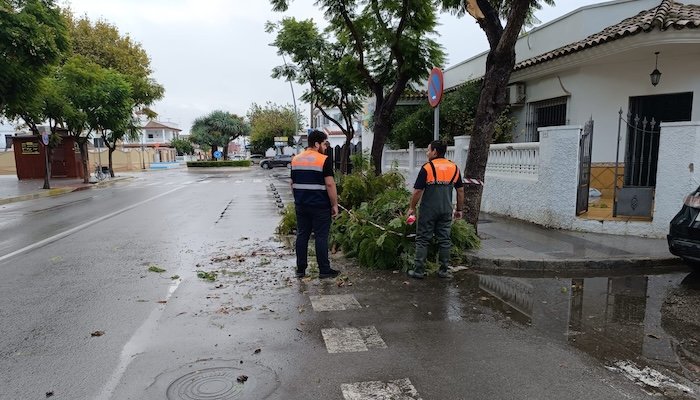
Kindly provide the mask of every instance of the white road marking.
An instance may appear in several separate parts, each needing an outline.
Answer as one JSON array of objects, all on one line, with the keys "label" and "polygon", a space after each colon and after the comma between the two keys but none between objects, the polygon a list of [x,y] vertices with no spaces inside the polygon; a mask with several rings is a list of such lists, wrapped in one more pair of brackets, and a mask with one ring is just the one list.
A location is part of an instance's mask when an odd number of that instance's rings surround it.
[{"label": "white road marking", "polygon": [[388,382],[375,381],[363,382],[341,385],[342,394],[345,400],[422,400],[417,391],[408,378],[405,378]]},{"label": "white road marking", "polygon": [[367,327],[353,328],[330,328],[321,330],[328,352],[330,353],[363,352],[372,349],[384,349],[388,347],[379,335],[377,329],[372,325]]},{"label": "white road marking", "polygon": [[318,312],[331,311],[342,311],[352,309],[358,309],[362,308],[358,301],[357,301],[353,295],[327,295],[323,296],[310,296],[313,310]]},{"label": "white road marking", "polygon": [[[133,359],[145,350],[149,337],[155,329],[158,321],[166,307],[156,307],[151,313],[141,326],[137,329],[130,339],[124,346],[121,353],[119,364],[107,383],[105,384],[97,398],[100,400],[109,400],[113,393]],[[183,279],[178,279],[169,287],[167,295],[163,301],[169,301],[172,295],[180,285]]]},{"label": "white road marking", "polygon": [[149,202],[174,192],[182,188],[181,186],[157,195],[114,212],[92,220],[70,229],[37,242],[8,254],[0,257],[0,263],[15,256],[41,247],[80,231],[90,226],[108,219],[127,211]]}]

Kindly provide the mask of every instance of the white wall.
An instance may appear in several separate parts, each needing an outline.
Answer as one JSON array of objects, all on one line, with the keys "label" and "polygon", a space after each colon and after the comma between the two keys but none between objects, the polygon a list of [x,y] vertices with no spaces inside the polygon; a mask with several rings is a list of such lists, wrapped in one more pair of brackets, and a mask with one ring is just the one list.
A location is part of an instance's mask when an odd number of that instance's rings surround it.
[{"label": "white wall", "polygon": [[[567,106],[567,124],[582,125],[592,116],[595,123],[592,158],[592,162],[614,162],[618,127],[618,113],[621,107],[626,118],[630,97],[688,92],[694,92],[691,120],[700,120],[700,81],[696,72],[700,70],[700,45],[677,45],[666,45],[660,56],[659,65],[662,74],[660,83],[655,87],[650,84],[649,74],[654,67],[653,47],[639,50],[629,55],[630,61],[625,61],[624,55],[605,58],[588,65],[584,65],[541,77],[526,80],[527,101],[531,102],[570,95]],[[524,140],[527,106],[513,109],[518,123],[514,132],[515,142]],[[623,127],[622,141],[620,145],[620,157],[624,160],[625,134]],[[518,79],[523,73],[514,73],[514,79]]]},{"label": "white wall", "polygon": [[540,128],[539,167],[539,175],[532,177],[514,177],[510,175],[491,173],[486,173],[482,204],[482,211],[511,217],[549,226],[560,227],[569,223],[575,212],[578,166],[578,146],[581,126],[562,126],[564,127]]}]

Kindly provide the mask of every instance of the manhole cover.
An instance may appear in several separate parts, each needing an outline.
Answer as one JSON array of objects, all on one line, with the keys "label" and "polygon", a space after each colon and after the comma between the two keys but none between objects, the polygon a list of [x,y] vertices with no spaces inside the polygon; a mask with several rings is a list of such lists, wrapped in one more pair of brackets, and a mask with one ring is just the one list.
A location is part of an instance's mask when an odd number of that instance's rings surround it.
[{"label": "manhole cover", "polygon": [[237,382],[237,379],[241,371],[233,368],[219,367],[221,368],[211,368],[193,372],[177,379],[168,387],[167,394],[167,400],[220,400],[239,399],[244,389],[244,384]]}]

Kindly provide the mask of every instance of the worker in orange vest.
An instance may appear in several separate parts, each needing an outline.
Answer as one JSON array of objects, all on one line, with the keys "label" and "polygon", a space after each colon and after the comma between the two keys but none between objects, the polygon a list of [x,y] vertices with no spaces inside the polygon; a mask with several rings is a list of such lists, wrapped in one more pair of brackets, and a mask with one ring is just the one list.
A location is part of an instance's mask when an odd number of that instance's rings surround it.
[{"label": "worker in orange vest", "polygon": [[313,231],[315,239],[315,249],[319,270],[319,278],[325,278],[336,277],[340,272],[331,268],[328,253],[328,243],[331,221],[338,213],[338,201],[332,161],[325,153],[327,135],[321,131],[315,130],[308,134],[308,146],[305,151],[295,156],[291,162],[291,176],[297,222],[296,260],[296,276],[301,279],[306,275],[305,271],[308,265],[308,241]]},{"label": "worker in orange vest", "polygon": [[[425,266],[429,243],[433,235],[437,238],[439,249],[439,267],[438,276],[442,278],[451,278],[448,268],[450,259],[452,218],[461,219],[464,200],[463,183],[459,168],[451,161],[444,158],[447,147],[442,141],[432,141],[429,146],[426,153],[428,160],[421,168],[415,182],[408,212],[409,218],[416,215],[416,206],[420,200],[420,212],[417,217],[415,266],[413,270],[408,271],[409,276],[420,280],[425,277]],[[456,209],[453,214],[452,194],[454,188],[457,193]]]}]

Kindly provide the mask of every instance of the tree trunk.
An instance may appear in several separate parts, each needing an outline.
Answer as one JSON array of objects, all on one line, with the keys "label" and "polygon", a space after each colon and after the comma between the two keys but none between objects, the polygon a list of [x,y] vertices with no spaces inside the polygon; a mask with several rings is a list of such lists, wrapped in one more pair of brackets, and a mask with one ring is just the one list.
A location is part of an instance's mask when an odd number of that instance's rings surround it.
[{"label": "tree trunk", "polygon": [[83,183],[89,183],[89,174],[88,165],[89,161],[88,156],[87,141],[77,141],[79,146],[81,157],[81,161],[83,169]]},{"label": "tree trunk", "polygon": [[218,150],[218,146],[214,145],[212,145],[211,150],[211,158],[212,160],[216,160],[215,156],[214,158],[214,153]]},{"label": "tree trunk", "polygon": [[345,143],[341,150],[342,150],[341,155],[341,173],[346,176],[349,172],[349,162],[351,142],[352,138],[354,135],[353,131],[346,133],[346,138]]},{"label": "tree trunk", "polygon": [[[496,54],[490,55],[478,105],[472,131],[468,157],[465,169],[464,177],[484,181],[486,167],[488,159],[490,145],[493,139],[497,119],[506,107],[506,88],[514,65],[515,55],[514,51],[507,54]],[[465,190],[464,219],[477,228],[484,185],[467,184]]]},{"label": "tree trunk", "polygon": [[113,169],[113,153],[116,149],[116,145],[114,149],[113,147],[107,146],[108,148],[108,165],[111,179],[115,177]]},{"label": "tree trunk", "polygon": [[228,149],[229,147],[228,142],[222,149],[223,156],[222,160],[228,160]]},{"label": "tree trunk", "polygon": [[381,116],[378,112],[375,112],[375,121],[373,130],[374,136],[371,152],[371,158],[373,163],[375,175],[380,175],[382,172],[382,162],[383,150],[390,130],[389,119]]},{"label": "tree trunk", "polygon": [[51,173],[51,147],[47,145],[44,145],[45,157],[45,173],[43,189],[51,189],[50,183]]}]

